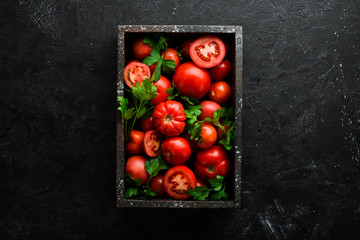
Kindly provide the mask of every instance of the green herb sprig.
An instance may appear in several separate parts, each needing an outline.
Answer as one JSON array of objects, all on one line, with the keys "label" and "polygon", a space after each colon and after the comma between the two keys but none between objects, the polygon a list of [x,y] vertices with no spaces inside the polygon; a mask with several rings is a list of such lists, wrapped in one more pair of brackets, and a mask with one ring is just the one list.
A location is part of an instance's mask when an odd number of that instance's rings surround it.
[{"label": "green herb sprig", "polygon": [[228,195],[225,191],[225,186],[224,177],[218,175],[213,179],[209,179],[210,188],[206,186],[198,187],[193,188],[195,189],[190,189],[186,192],[190,195],[196,200],[205,201],[209,196],[212,191],[212,193],[210,197],[211,200],[224,200],[228,199]]}]

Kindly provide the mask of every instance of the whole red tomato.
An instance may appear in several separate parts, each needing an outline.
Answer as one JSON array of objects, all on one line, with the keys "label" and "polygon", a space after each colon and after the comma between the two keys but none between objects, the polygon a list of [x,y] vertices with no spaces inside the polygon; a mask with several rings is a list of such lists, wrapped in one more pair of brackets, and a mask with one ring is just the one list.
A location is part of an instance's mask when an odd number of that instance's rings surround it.
[{"label": "whole red tomato", "polygon": [[126,150],[131,154],[138,154],[143,152],[143,148],[144,132],[137,130],[132,130],[130,134],[129,140],[127,144],[126,145]]},{"label": "whole red tomato", "polygon": [[223,61],[214,67],[209,70],[211,77],[212,81],[222,81],[226,79],[230,73],[231,71],[231,64],[229,60],[228,59],[224,59]]},{"label": "whole red tomato", "polygon": [[231,95],[231,88],[228,83],[227,83],[224,81],[220,81],[212,83],[209,93],[209,97],[211,100],[216,102],[220,104],[224,104],[225,103],[230,99]]},{"label": "whole red tomato", "polygon": [[205,100],[206,101],[202,101],[200,104],[202,107],[200,116],[197,118],[200,120],[204,120],[205,118],[209,118],[213,119],[213,114],[216,110],[221,109],[221,106],[217,103],[213,101]]},{"label": "whole red tomato", "polygon": [[196,185],[197,181],[195,176],[192,170],[187,167],[183,165],[178,165],[180,166],[175,166],[168,170],[165,175],[164,178],[164,187],[167,194],[171,197],[175,199],[187,199],[191,197],[187,192],[189,189],[193,189]]},{"label": "whole red tomato", "polygon": [[144,37],[140,37],[133,43],[132,50],[134,55],[137,59],[142,60],[149,55],[153,48],[147,43],[144,42]]},{"label": "whole red tomato", "polygon": [[155,108],[152,116],[154,124],[158,131],[168,136],[177,136],[181,134],[185,128],[185,124],[186,116],[184,112],[184,109],[181,103],[173,100],[169,100],[158,104]]},{"label": "whole red tomato", "polygon": [[210,148],[199,151],[196,156],[195,163],[195,171],[197,176],[200,180],[207,181],[216,177],[216,175],[225,177],[229,174],[230,170],[230,160],[228,156],[225,148],[219,145],[215,145]]},{"label": "whole red tomato", "polygon": [[149,180],[150,176],[148,172],[146,171],[145,166],[145,161],[147,160],[144,156],[138,155],[136,155],[129,158],[126,163],[125,173],[130,175],[132,178],[136,180],[141,179],[141,184],[144,184]]},{"label": "whole red tomato", "polygon": [[211,86],[211,82],[210,75],[207,70],[199,67],[191,62],[187,62],[180,65],[176,70],[173,76],[173,81],[175,85],[179,90],[180,94],[192,97],[199,99],[205,96],[208,92]]},{"label": "whole red tomato", "polygon": [[184,163],[190,158],[191,152],[191,148],[189,144],[184,138],[180,137],[173,137],[165,140],[161,145],[161,147],[162,155],[167,163],[174,165],[179,165]]},{"label": "whole red tomato", "polygon": [[160,76],[160,79],[156,82],[154,84],[157,88],[157,97],[154,99],[150,99],[150,102],[155,106],[162,102],[166,101],[169,96],[171,96],[165,91],[167,90],[171,87],[171,83],[166,77],[162,76]]},{"label": "whole red tomato", "polygon": [[212,146],[213,146],[217,139],[217,132],[215,128],[212,124],[208,123],[202,123],[202,129],[200,134],[201,136],[202,141],[196,143],[199,148],[204,149],[209,148]]},{"label": "whole red tomato", "polygon": [[164,176],[160,174],[157,175],[151,179],[150,183],[150,187],[151,191],[156,193],[156,196],[164,196],[166,192],[165,193],[164,184]]},{"label": "whole red tomato", "polygon": [[154,124],[153,121],[152,116],[150,117],[145,119],[141,119],[140,123],[140,127],[144,132],[156,129]]}]

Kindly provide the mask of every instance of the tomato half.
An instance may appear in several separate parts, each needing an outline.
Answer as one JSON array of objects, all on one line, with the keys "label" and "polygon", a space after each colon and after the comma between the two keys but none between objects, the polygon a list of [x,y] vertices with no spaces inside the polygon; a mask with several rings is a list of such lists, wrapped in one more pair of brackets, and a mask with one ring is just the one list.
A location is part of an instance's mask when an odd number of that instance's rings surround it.
[{"label": "tomato half", "polygon": [[130,134],[129,140],[127,144],[126,145],[126,150],[131,154],[137,154],[142,153],[144,149],[143,148],[144,134],[145,136],[144,132],[137,130],[132,130]]},{"label": "tomato half", "polygon": [[147,131],[144,136],[144,150],[147,155],[151,157],[155,157],[159,155],[161,150],[160,148],[161,146],[161,141],[162,141],[164,137],[159,131],[155,130],[149,130],[151,131]]},{"label": "tomato half", "polygon": [[155,108],[152,116],[154,124],[157,130],[164,134],[168,136],[177,136],[181,134],[185,128],[185,124],[186,116],[184,112],[184,109],[181,103],[173,100],[169,100],[158,104]]},{"label": "tomato half", "polygon": [[184,163],[190,158],[191,152],[191,148],[189,144],[184,138],[180,137],[173,137],[165,140],[161,145],[162,156],[163,156],[166,161],[167,162],[173,165],[179,165]]},{"label": "tomato half", "polygon": [[210,69],[209,70],[212,81],[222,81],[226,79],[229,75],[231,71],[231,64],[229,60],[228,59],[224,59],[223,61],[214,67]]},{"label": "tomato half", "polygon": [[230,159],[227,154],[226,149],[220,145],[215,145],[210,148],[201,150],[197,153],[195,161],[195,171],[197,176],[200,180],[207,181],[216,177],[216,175],[225,177],[229,174],[230,170]]},{"label": "tomato half", "polygon": [[200,134],[201,136],[202,141],[196,143],[199,148],[204,149],[209,148],[212,146],[213,146],[217,139],[217,132],[215,128],[212,124],[208,123],[202,123],[202,129]]},{"label": "tomato half", "polygon": [[173,76],[173,81],[175,85],[179,90],[180,94],[192,97],[199,99],[204,97],[208,92],[210,88],[211,84],[211,79],[208,70],[199,67],[191,62],[187,62],[180,65],[176,70]]},{"label": "tomato half", "polygon": [[169,196],[175,199],[187,199],[191,197],[187,192],[189,189],[193,189],[196,185],[197,181],[195,175],[192,170],[185,166],[181,165],[179,166],[175,166],[168,170],[165,175],[164,178],[164,186],[165,190]]},{"label": "tomato half", "polygon": [[156,196],[164,196],[166,192],[165,193],[164,184],[164,176],[160,174],[158,174],[158,175],[152,178],[150,182],[150,187],[151,191],[156,193]]},{"label": "tomato half", "polygon": [[213,101],[205,100],[206,101],[202,101],[200,104],[202,107],[200,116],[197,118],[200,120],[204,120],[205,118],[209,118],[213,119],[213,111],[214,113],[217,109],[221,109],[222,107],[217,103]]},{"label": "tomato half", "polygon": [[210,68],[215,66],[221,62],[224,58],[226,53],[224,42],[219,38],[215,36],[211,35],[208,35],[197,38],[191,45],[189,50],[190,56],[194,63],[200,67],[205,68]]},{"label": "tomato half", "polygon": [[144,79],[149,78],[150,80],[151,73],[150,75],[150,70],[148,66],[142,63],[133,61],[126,66],[124,72],[124,79],[127,86],[131,88],[138,82],[141,84]]},{"label": "tomato half", "polygon": [[209,97],[211,100],[216,102],[220,104],[224,104],[225,103],[230,99],[231,95],[231,88],[229,84],[227,82],[223,81],[220,81],[212,83],[209,93]]},{"label": "tomato half", "polygon": [[136,155],[131,157],[127,160],[125,169],[125,173],[130,175],[132,178],[136,180],[141,179],[141,184],[144,184],[149,180],[150,176],[148,172],[146,171],[145,166],[145,161],[147,160],[144,156],[138,155]]},{"label": "tomato half", "polygon": [[150,99],[150,102],[155,106],[162,102],[166,101],[169,96],[171,96],[165,91],[167,90],[172,86],[171,82],[165,77],[164,76],[160,76],[160,79],[156,82],[154,84],[157,88],[157,95],[155,99]]},{"label": "tomato half", "polygon": [[156,129],[154,124],[153,121],[152,117],[148,117],[150,118],[142,119],[141,119],[140,123],[140,127],[144,132]]},{"label": "tomato half", "polygon": [[134,56],[140,60],[142,60],[149,55],[153,48],[147,43],[144,42],[144,37],[140,37],[142,38],[138,38],[133,44],[132,49]]}]

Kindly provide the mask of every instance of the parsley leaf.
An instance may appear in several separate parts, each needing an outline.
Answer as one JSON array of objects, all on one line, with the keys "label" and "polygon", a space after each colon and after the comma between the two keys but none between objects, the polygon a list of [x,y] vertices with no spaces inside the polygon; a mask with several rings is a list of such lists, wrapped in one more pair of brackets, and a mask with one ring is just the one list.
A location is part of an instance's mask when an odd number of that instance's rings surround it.
[{"label": "parsley leaf", "polygon": [[169,95],[170,96],[166,99],[168,100],[172,100],[179,96],[179,89],[173,84],[174,85],[166,90],[166,91]]},{"label": "parsley leaf", "polygon": [[225,187],[223,187],[220,191],[213,193],[211,197],[211,200],[219,200],[223,199],[224,200],[228,199],[228,195],[225,191]]},{"label": "parsley leaf", "polygon": [[160,170],[167,169],[169,169],[169,167],[167,163],[164,160],[161,154],[160,153],[159,157],[158,157],[148,160],[145,161],[145,169],[150,175],[150,177],[149,182],[151,178],[156,176]]},{"label": "parsley leaf", "polygon": [[162,66],[163,71],[168,74],[170,74],[174,72],[175,70],[176,65],[174,60],[163,59]]},{"label": "parsley leaf", "polygon": [[211,200],[225,200],[228,198],[228,194],[225,191],[225,186],[224,177],[222,176],[217,175],[214,179],[209,179],[210,188],[206,187],[207,186],[201,187],[195,187],[194,189],[190,189],[186,192],[190,195],[196,200],[200,200],[202,201],[206,200],[207,197],[209,197],[210,193],[213,192],[211,195]]},{"label": "parsley leaf", "polygon": [[209,180],[210,185],[214,188],[214,191],[219,191],[221,188],[224,182],[224,178],[221,176],[218,175],[214,178]]},{"label": "parsley leaf", "polygon": [[186,192],[190,195],[196,200],[199,200],[204,201],[208,197],[211,190],[208,187],[204,186],[205,187],[199,186],[201,187],[195,187],[194,189],[190,189]]}]

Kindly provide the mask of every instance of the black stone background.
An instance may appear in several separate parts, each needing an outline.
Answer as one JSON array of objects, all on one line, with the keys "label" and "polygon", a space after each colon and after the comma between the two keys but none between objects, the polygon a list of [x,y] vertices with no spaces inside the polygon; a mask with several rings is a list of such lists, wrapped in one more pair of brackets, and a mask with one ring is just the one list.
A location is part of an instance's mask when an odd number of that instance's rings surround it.
[{"label": "black stone background", "polygon": [[[61,1],[43,0],[2,0],[0,6],[0,156],[1,198],[0,211],[0,239],[290,239],[360,239],[360,227],[360,134],[360,0],[279,0],[213,1],[197,0],[165,1],[65,0]],[[115,204],[115,133],[116,95],[116,37],[118,24],[175,24],[242,25],[244,32],[244,83],[242,209],[116,209]]]}]

